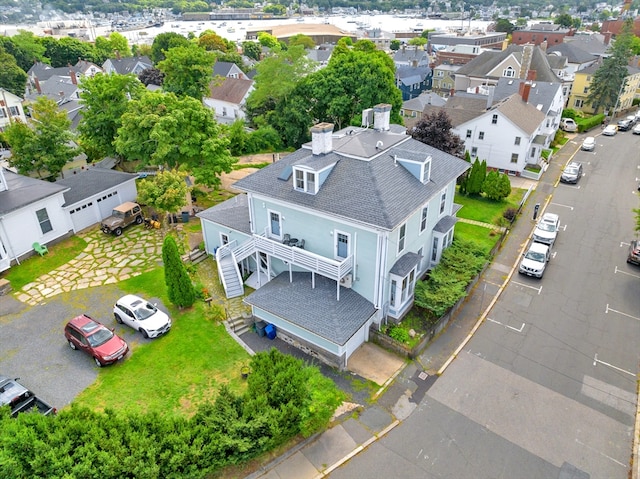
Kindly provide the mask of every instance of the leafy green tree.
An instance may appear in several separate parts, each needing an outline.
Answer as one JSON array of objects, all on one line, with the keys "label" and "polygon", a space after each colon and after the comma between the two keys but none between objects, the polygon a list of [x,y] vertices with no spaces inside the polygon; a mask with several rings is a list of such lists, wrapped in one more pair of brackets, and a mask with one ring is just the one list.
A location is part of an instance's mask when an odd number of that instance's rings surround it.
[{"label": "leafy green tree", "polygon": [[264,32],[258,32],[258,41],[261,45],[270,49],[275,49],[279,48],[280,44],[277,38],[271,34]]},{"label": "leafy green tree", "polygon": [[228,48],[227,44],[224,38],[212,31],[204,31],[199,37],[197,41],[197,45],[207,51],[219,51],[226,52]]},{"label": "leafy green tree", "polygon": [[573,19],[570,14],[566,13],[562,13],[558,15],[557,15],[554,20],[554,24],[557,24],[563,27],[567,28],[571,27],[573,23]]},{"label": "leafy green tree", "polygon": [[250,94],[246,102],[247,114],[251,122],[255,124],[263,123],[266,116],[273,111],[279,102],[287,99],[288,95],[293,91],[299,81],[312,71],[312,65],[302,46],[295,46],[285,51],[277,51],[263,59],[256,67],[257,73],[254,79],[254,89]]},{"label": "leafy green tree", "polygon": [[254,60],[258,61],[261,59],[262,49],[260,44],[255,42],[250,41],[246,41],[242,43],[242,47],[244,55]]},{"label": "leafy green tree", "polygon": [[133,56],[127,40],[123,35],[117,32],[112,32],[108,38],[98,36],[95,41],[95,47],[97,60],[101,64],[108,59],[118,57],[128,57]]},{"label": "leafy green tree", "polygon": [[509,196],[511,189],[510,181],[507,176],[492,169],[487,175],[483,183],[482,189],[487,198],[497,201],[501,200]]},{"label": "leafy green tree", "polygon": [[440,110],[423,116],[410,131],[411,136],[417,140],[440,150],[461,158],[464,158],[464,143],[460,137],[452,131],[452,125],[451,120],[444,110]]},{"label": "leafy green tree", "polygon": [[486,161],[482,160],[476,159],[473,163],[466,182],[466,190],[467,194],[474,195],[478,195],[482,193],[482,189],[486,176]]},{"label": "leafy green tree", "polygon": [[594,74],[589,89],[589,93],[587,97],[587,101],[593,108],[596,115],[602,107],[607,111],[616,107],[620,93],[626,84],[626,78],[629,74],[627,65],[632,55],[633,22],[629,19],[624,22],[620,33],[617,37],[611,49],[611,55],[603,60],[601,65]]},{"label": "leafy green tree", "polygon": [[511,34],[515,29],[516,27],[508,20],[503,18],[499,18],[495,23],[495,31],[498,32],[506,32],[507,34]]},{"label": "leafy green tree", "polygon": [[171,303],[181,308],[188,308],[192,306],[196,299],[194,287],[180,256],[175,238],[168,234],[164,239],[162,253],[167,291]]},{"label": "leafy green tree", "polygon": [[350,124],[360,124],[362,111],[381,103],[390,103],[392,107],[390,119],[392,123],[402,123],[399,111],[402,103],[401,94],[395,83],[395,66],[390,56],[381,50],[366,51],[336,47],[327,67],[307,76],[287,98],[277,104],[275,110],[267,115],[267,122],[281,133],[283,140],[287,146],[297,147],[309,138],[309,129],[315,121],[326,121],[334,124],[340,129]]},{"label": "leafy green tree", "polygon": [[422,37],[413,37],[415,38],[411,38],[408,43],[411,45],[422,47],[427,43],[427,39],[426,39]]},{"label": "leafy green tree", "polygon": [[27,72],[35,62],[42,62],[49,63],[45,55],[45,48],[37,37],[30,31],[20,30],[18,34],[10,37],[0,36],[0,43],[8,53],[14,57],[18,65],[23,71]]},{"label": "leafy green tree", "polygon": [[151,55],[150,59],[156,64],[165,59],[166,51],[174,47],[181,46],[187,46],[190,42],[183,36],[174,32],[166,32],[160,34],[155,37],[151,47]]},{"label": "leafy green tree", "polygon": [[222,135],[222,129],[215,121],[211,110],[204,106],[202,102],[190,97],[177,98],[173,93],[149,92],[137,100],[132,100],[128,105],[127,110],[122,116],[122,123],[115,142],[116,151],[127,160],[139,160],[144,165],[159,165],[171,169],[182,167],[191,172],[198,182],[208,186],[219,186],[222,172],[229,173],[235,160],[230,156],[228,139]]},{"label": "leafy green tree", "polygon": [[81,89],[80,100],[84,107],[82,117],[78,127],[80,135],[80,140],[91,160],[98,160],[108,156],[118,156],[114,144],[117,132],[121,125],[121,118],[130,100],[137,99],[145,92],[144,86],[133,74],[125,75],[111,74],[113,75],[98,75],[81,79],[80,83]]},{"label": "leafy green tree", "polygon": [[264,13],[271,13],[277,16],[281,16],[286,14],[287,13],[286,8],[284,5],[276,4],[267,4],[263,9]]},{"label": "leafy green tree", "polygon": [[6,52],[0,46],[0,87],[12,93],[21,97],[24,95],[27,79],[27,74],[18,65],[14,57]]},{"label": "leafy green tree", "polygon": [[185,179],[186,173],[173,170],[164,170],[155,175],[142,180],[138,182],[138,199],[141,204],[152,206],[154,209],[163,213],[174,213],[180,211],[186,204],[186,196],[188,192],[188,188]]},{"label": "leafy green tree", "polygon": [[206,93],[213,78],[213,66],[217,58],[211,53],[194,44],[172,48],[165,53],[165,59],[157,64],[158,69],[164,73],[163,87],[165,91],[174,93],[178,95],[184,95],[201,100]]},{"label": "leafy green tree", "polygon": [[75,65],[81,59],[93,62],[95,61],[95,50],[92,44],[70,37],[64,37],[58,40],[52,37],[43,37],[40,42],[46,47],[45,54],[50,60],[52,67],[61,67],[69,65]]},{"label": "leafy green tree", "polygon": [[635,230],[636,232],[640,232],[640,208],[632,210],[635,214]]},{"label": "leafy green tree", "polygon": [[141,57],[144,56],[151,58],[151,45],[143,44],[139,45],[135,43],[132,47],[132,52],[133,56]]},{"label": "leafy green tree", "polygon": [[70,131],[70,122],[65,111],[58,110],[56,102],[42,95],[32,104],[32,126],[19,122],[14,122],[5,129],[4,136],[10,146],[12,153],[9,163],[18,170],[20,174],[27,175],[33,173],[37,174],[39,178],[57,178],[64,166],[78,154],[78,148],[70,145],[73,137]]},{"label": "leafy green tree", "polygon": [[395,39],[392,39],[390,43],[390,50],[394,51],[398,51],[400,49],[401,43],[399,40]]},{"label": "leafy green tree", "polygon": [[377,46],[373,41],[366,39],[361,39],[356,41],[353,45],[353,50],[356,51],[369,53],[377,50]]},{"label": "leafy green tree", "polygon": [[315,48],[315,43],[313,39],[307,35],[303,34],[297,34],[292,36],[291,36],[288,42],[288,46],[289,48],[293,46],[300,45],[309,50]]}]

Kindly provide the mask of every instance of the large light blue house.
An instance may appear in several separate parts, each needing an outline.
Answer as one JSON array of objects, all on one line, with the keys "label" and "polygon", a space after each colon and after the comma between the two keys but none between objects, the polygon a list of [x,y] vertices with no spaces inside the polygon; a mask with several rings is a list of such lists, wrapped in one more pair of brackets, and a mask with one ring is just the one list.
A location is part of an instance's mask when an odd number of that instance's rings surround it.
[{"label": "large light blue house", "polygon": [[410,138],[403,126],[389,124],[391,105],[381,104],[363,112],[362,127],[349,127],[333,133],[333,124],[321,123],[311,129],[312,141],[279,161],[235,183],[234,188],[247,192],[200,213],[207,252],[215,253],[221,279],[228,297],[243,295],[243,280],[257,290],[245,298],[255,317],[275,325],[279,336],[328,363],[344,368],[350,355],[368,338],[370,327],[401,319],[412,306],[415,282],[439,261],[443,250],[453,241],[457,207],[453,202],[456,179],[470,167],[467,162]]}]

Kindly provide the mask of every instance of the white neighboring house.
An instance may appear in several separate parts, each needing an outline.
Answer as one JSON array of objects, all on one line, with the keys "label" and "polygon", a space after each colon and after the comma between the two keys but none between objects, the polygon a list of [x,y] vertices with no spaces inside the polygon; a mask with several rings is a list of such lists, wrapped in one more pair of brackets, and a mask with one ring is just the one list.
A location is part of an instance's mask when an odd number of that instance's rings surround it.
[{"label": "white neighboring house", "polygon": [[26,118],[22,104],[22,99],[18,96],[0,87],[0,131],[3,131],[12,121],[17,120],[21,121],[22,123],[26,123]]},{"label": "white neighboring house", "polygon": [[203,98],[203,104],[215,111],[216,120],[221,123],[230,124],[239,119],[244,119],[246,115],[244,110],[244,106],[249,95],[254,88],[254,80],[249,80],[225,77],[220,84],[218,84],[219,78],[211,82],[209,89],[209,95]]},{"label": "white neighboring house", "polygon": [[62,208],[65,201],[64,193],[68,190],[67,186],[19,175],[8,170],[0,168],[0,271],[8,270],[12,263],[33,253],[33,242],[45,244],[69,234],[72,227],[70,217]]}]

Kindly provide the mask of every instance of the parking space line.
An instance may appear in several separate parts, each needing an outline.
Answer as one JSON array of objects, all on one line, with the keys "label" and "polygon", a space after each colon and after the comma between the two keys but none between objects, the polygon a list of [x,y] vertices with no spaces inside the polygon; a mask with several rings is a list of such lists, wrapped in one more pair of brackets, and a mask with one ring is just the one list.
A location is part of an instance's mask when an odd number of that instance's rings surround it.
[{"label": "parking space line", "polygon": [[[568,208],[571,210],[575,209],[573,208],[575,207],[567,205],[555,203],[550,203],[553,205]],[[579,186],[578,187],[579,189]]]},{"label": "parking space line", "polygon": [[561,230],[566,231],[567,226],[565,223],[564,225],[561,225],[557,228],[559,229],[563,229]]},{"label": "parking space line", "polygon": [[515,281],[513,281],[511,282],[517,285],[535,290],[539,293],[537,294],[541,294],[542,288],[542,286],[538,287],[538,288],[522,283]]},{"label": "parking space line", "polygon": [[616,265],[614,273],[615,274],[619,273],[628,275],[640,279],[640,275],[633,274],[619,269],[618,269]]},{"label": "parking space line", "polygon": [[630,243],[625,242],[621,241],[620,243],[620,247],[626,247],[630,246]]},{"label": "parking space line", "polygon": [[634,377],[636,376],[636,374],[618,367],[606,362],[600,360],[599,361],[598,356],[596,352],[594,359],[593,366],[597,366],[597,364],[601,364],[606,366],[623,373],[630,375]]},{"label": "parking space line", "polygon": [[521,327],[519,329],[502,323],[496,320],[490,319],[492,318],[487,317],[486,319],[489,321],[494,323],[505,327],[513,330],[520,333],[522,332],[525,326],[525,323],[523,322]]},{"label": "parking space line", "polygon": [[598,453],[601,457],[602,456],[623,467],[627,467],[627,464],[621,462],[605,454],[582,442],[576,438],[575,440],[578,444]]},{"label": "parking space line", "polygon": [[633,319],[640,321],[640,318],[617,310],[613,309],[609,307],[609,303],[608,305],[607,303],[605,313],[608,314],[609,312],[610,311],[621,315],[626,316]]}]

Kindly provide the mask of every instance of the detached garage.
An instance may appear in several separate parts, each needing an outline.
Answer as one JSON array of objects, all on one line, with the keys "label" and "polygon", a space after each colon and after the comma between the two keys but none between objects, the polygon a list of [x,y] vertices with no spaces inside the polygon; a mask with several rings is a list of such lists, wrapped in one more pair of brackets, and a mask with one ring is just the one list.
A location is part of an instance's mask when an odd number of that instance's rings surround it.
[{"label": "detached garage", "polygon": [[118,205],[127,201],[136,201],[137,195],[136,179],[139,175],[97,167],[90,167],[83,170],[77,170],[66,178],[57,181],[56,184],[66,186],[70,189],[64,193],[65,202],[63,208],[70,216],[73,226],[74,233],[94,225],[110,215],[113,208]]}]

